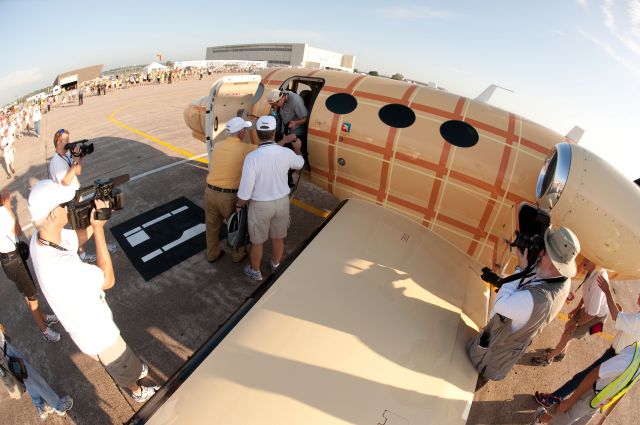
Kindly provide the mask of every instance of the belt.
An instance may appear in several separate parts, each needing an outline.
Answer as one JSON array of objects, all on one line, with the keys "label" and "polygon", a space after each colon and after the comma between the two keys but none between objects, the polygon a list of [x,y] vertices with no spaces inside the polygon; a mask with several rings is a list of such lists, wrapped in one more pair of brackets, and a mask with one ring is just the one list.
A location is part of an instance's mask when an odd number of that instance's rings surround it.
[{"label": "belt", "polygon": [[207,183],[207,187],[212,190],[224,193],[237,193],[238,191],[238,189],[228,189],[215,186]]},{"label": "belt", "polygon": [[4,253],[0,252],[0,259],[4,260],[8,260],[13,259],[18,257],[17,251],[13,251],[6,253]]}]

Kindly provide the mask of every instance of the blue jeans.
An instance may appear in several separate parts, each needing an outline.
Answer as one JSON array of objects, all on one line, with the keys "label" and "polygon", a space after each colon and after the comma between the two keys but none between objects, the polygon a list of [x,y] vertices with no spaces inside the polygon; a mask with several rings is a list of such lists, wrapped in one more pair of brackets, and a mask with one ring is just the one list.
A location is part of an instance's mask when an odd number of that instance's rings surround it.
[{"label": "blue jeans", "polygon": [[39,137],[40,133],[40,125],[41,121],[39,119],[38,121],[34,121],[34,129],[37,136]]},{"label": "blue jeans", "polygon": [[606,361],[615,356],[615,350],[611,347],[605,351],[601,357],[596,360],[589,366],[576,374],[560,388],[551,394],[562,399],[566,398],[574,392],[585,377],[594,369]]},{"label": "blue jeans", "polygon": [[6,348],[6,355],[14,357],[18,357],[22,359],[26,368],[28,376],[24,381],[25,387],[31,398],[32,402],[37,409],[44,410],[46,405],[58,410],[61,410],[62,406],[62,402],[60,398],[44,379],[28,362],[24,355],[17,350],[12,344],[7,343]]}]

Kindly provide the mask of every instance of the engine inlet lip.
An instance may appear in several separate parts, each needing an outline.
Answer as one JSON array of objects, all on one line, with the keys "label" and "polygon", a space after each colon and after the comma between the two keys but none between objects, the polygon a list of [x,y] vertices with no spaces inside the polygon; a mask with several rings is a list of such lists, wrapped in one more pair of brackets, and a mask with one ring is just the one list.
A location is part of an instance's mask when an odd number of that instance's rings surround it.
[{"label": "engine inlet lip", "polygon": [[538,206],[546,210],[551,210],[558,202],[568,181],[571,165],[571,146],[567,143],[560,143],[554,147],[546,159],[539,175],[536,187],[536,199]]}]

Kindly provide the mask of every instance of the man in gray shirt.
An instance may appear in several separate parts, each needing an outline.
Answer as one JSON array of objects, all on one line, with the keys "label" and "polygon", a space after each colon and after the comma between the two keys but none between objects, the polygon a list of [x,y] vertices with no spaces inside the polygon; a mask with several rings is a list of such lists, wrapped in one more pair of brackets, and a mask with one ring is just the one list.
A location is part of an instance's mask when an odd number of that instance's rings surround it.
[{"label": "man in gray shirt", "polygon": [[[267,101],[270,105],[273,112],[280,116],[282,128],[276,130],[284,135],[295,134],[302,144],[302,152],[305,162],[305,167],[309,167],[308,163],[307,142],[307,129],[306,124],[308,120],[309,113],[302,98],[296,93],[286,90],[272,89],[267,96]],[[289,177],[289,187],[293,186],[292,172],[290,170]]]}]

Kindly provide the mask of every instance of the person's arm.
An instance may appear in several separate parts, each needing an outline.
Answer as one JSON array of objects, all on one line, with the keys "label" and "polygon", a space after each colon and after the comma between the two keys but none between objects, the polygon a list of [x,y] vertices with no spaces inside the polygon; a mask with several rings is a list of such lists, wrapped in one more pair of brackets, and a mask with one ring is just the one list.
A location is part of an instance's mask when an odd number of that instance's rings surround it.
[{"label": "person's arm", "polygon": [[598,285],[605,295],[609,311],[613,320],[616,321],[618,317],[619,309],[613,298],[612,293],[610,288],[610,284],[607,279],[604,278],[604,276],[597,276],[597,283]]},{"label": "person's arm", "polygon": [[95,210],[101,208],[108,208],[108,203],[100,200],[95,200],[95,209],[92,209],[90,216],[90,220],[93,231],[94,240],[96,248],[96,265],[104,272],[105,279],[101,289],[105,290],[113,287],[115,283],[115,279],[113,267],[109,251],[108,251],[104,229],[104,225],[106,224],[106,220],[99,220],[94,217]]},{"label": "person's arm", "polygon": [[239,188],[237,196],[236,208],[238,209],[244,207],[248,202],[251,197],[255,183],[255,173],[252,167],[248,163],[246,157],[243,166]]}]

